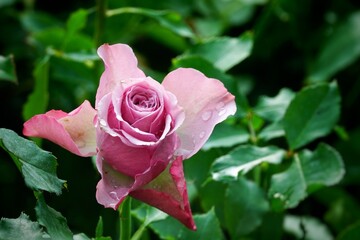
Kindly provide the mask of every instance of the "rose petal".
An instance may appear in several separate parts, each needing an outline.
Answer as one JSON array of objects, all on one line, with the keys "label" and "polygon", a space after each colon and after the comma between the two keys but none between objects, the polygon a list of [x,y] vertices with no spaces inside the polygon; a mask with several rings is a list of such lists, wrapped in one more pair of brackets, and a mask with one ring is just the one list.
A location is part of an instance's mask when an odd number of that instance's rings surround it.
[{"label": "rose petal", "polygon": [[180,68],[169,73],[165,78],[162,84],[165,88],[176,96],[178,103],[185,111],[185,119],[183,123],[176,132],[179,136],[181,140],[181,149],[179,150],[179,154],[183,155],[185,159],[190,157],[200,149],[209,137],[215,125],[220,122],[226,119],[229,115],[233,115],[236,111],[236,107],[233,95],[229,93],[222,83],[219,80],[208,78],[200,72],[194,69],[186,68]]},{"label": "rose petal", "polygon": [[132,177],[143,172],[150,167],[152,153],[153,149],[146,147],[141,146],[139,147],[131,147],[124,143],[120,137],[114,137],[106,133],[100,132],[102,131],[98,129],[97,139],[99,151],[106,162],[110,164],[115,170]]},{"label": "rose petal", "polygon": [[102,179],[98,182],[97,187],[96,198],[98,202],[106,207],[116,210],[120,204],[128,194],[130,190],[134,183],[134,179],[119,172],[115,170],[106,162],[103,159],[100,151],[97,156],[97,166],[98,170],[102,176]]},{"label": "rose petal", "polygon": [[[110,207],[116,210],[123,200],[130,192],[142,187],[151,181],[164,171],[172,158],[174,150],[177,148],[179,142],[176,135],[172,134],[171,136],[154,150],[153,156],[149,161],[149,167],[143,171],[131,177],[124,174],[117,170],[107,161],[108,159],[102,155],[102,151],[99,152],[97,158],[97,166],[98,170],[102,176],[102,178],[98,184],[96,196],[98,202],[106,207]],[[126,162],[129,159],[118,159]]]},{"label": "rose petal", "polygon": [[68,114],[62,111],[52,110],[44,114],[36,115],[26,122],[24,124],[23,134],[26,136],[45,138],[61,146],[71,152],[80,156],[92,156],[96,154],[96,133],[93,121],[96,114],[96,110],[92,108],[89,102],[86,99],[83,104]]},{"label": "rose petal", "polygon": [[100,81],[96,96],[96,109],[98,103],[102,97],[112,90],[116,84],[126,83],[131,78],[142,78],[146,76],[137,66],[137,60],[132,50],[128,45],[122,44],[116,44],[112,45],[104,44],[98,48],[98,55],[103,59],[105,66],[105,70],[102,75]]},{"label": "rose petal", "polygon": [[186,184],[184,176],[182,163],[182,159],[183,158],[179,157],[174,160],[169,169],[164,171],[156,178],[148,184],[141,188],[131,192],[130,195],[135,198],[146,203],[155,207],[163,211],[182,222],[185,226],[193,230],[197,230],[193,219],[189,202],[187,192]]}]

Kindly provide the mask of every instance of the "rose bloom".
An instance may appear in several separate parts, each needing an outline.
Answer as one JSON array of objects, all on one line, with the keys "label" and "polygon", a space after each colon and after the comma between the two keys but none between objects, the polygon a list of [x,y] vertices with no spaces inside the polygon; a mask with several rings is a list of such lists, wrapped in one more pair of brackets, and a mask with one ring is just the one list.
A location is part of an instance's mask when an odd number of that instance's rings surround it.
[{"label": "rose bloom", "polygon": [[203,145],[210,135],[215,125],[235,113],[236,109],[234,98],[219,80],[208,78],[199,71],[189,68],[182,68],[172,71],[166,76],[161,84],[144,74],[137,66],[137,60],[131,48],[123,44],[108,45],[104,44],[97,50],[105,65],[105,70],[102,74],[96,96],[95,110],[87,100],[81,105],[70,113],[54,110],[33,117],[24,124],[23,134],[28,136],[45,138],[59,145],[73,153],[84,157],[96,155],[96,162],[101,178],[97,186],[96,199],[101,204],[116,210],[124,199],[128,195],[155,207],[167,213],[177,219],[190,229],[196,229],[189,204],[186,185],[183,170],[183,160],[187,159],[196,153]]}]

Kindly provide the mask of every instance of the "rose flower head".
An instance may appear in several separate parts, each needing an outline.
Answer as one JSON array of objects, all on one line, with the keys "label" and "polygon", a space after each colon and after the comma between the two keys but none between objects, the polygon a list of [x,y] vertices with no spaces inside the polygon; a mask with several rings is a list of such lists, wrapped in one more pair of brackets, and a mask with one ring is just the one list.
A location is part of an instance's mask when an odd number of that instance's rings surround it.
[{"label": "rose flower head", "polygon": [[23,135],[45,138],[59,145],[73,153],[84,157],[96,155],[96,166],[102,177],[97,186],[96,199],[101,204],[116,210],[124,199],[128,195],[155,207],[167,213],[177,219],[190,229],[196,229],[189,204],[182,161],[194,155],[203,145],[209,137],[215,125],[235,113],[236,109],[234,98],[219,80],[209,78],[197,70],[189,68],[180,68],[171,72],[166,76],[161,84],[144,74],[137,66],[137,60],[132,50],[128,45],[120,44],[111,45],[105,44],[98,48],[98,53],[105,65],[105,70],[102,74],[96,96],[95,110],[86,99],[78,108],[69,113],[58,110],[51,110],[44,114],[37,115],[24,123]]}]

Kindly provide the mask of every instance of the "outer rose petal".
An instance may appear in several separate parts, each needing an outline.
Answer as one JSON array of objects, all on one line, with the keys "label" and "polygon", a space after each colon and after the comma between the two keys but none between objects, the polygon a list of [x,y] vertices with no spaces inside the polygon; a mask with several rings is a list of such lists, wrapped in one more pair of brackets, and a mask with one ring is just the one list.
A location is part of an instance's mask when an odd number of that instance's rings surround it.
[{"label": "outer rose petal", "polygon": [[105,66],[105,70],[102,75],[100,81],[96,96],[96,107],[101,98],[109,92],[113,90],[116,84],[124,82],[131,78],[142,78],[146,76],[137,66],[137,60],[132,50],[128,45],[122,44],[116,44],[112,45],[104,44],[98,48],[98,54],[104,62]]},{"label": "outer rose petal", "polygon": [[[116,210],[122,201],[130,192],[142,187],[154,179],[163,171],[164,171],[172,158],[174,150],[178,147],[179,142],[176,135],[174,134],[168,137],[167,141],[162,142],[153,153],[153,157],[149,160],[147,169],[132,176],[126,175],[116,170],[102,154],[103,152],[99,150],[97,157],[97,166],[98,170],[102,176],[102,178],[98,184],[96,196],[98,202],[106,207],[110,207]],[[122,159],[122,161],[127,161],[130,159]]]},{"label": "outer rose petal", "polygon": [[61,146],[71,152],[80,156],[92,156],[96,154],[96,133],[93,121],[96,114],[96,110],[92,108],[89,102],[86,99],[83,104],[68,114],[62,111],[52,110],[44,114],[36,115],[26,122],[24,124],[23,134],[26,136],[45,138]]},{"label": "outer rose petal", "polygon": [[131,196],[151,205],[167,213],[177,219],[190,229],[196,230],[196,228],[192,215],[187,193],[186,182],[184,176],[182,163],[182,159],[183,158],[179,157],[173,161],[169,169],[164,171],[156,178],[148,184],[142,188],[134,191],[130,193]]},{"label": "outer rose petal", "polygon": [[215,125],[220,122],[226,119],[229,115],[233,115],[236,111],[236,107],[233,95],[229,93],[222,83],[219,80],[208,78],[200,72],[194,69],[188,68],[179,68],[169,73],[165,78],[162,84],[167,90],[171,92],[177,97],[178,103],[185,111],[185,119],[183,123],[176,132],[179,136],[181,140],[181,148],[178,153],[186,159],[190,157],[200,149],[209,137]]},{"label": "outer rose petal", "polygon": [[150,167],[150,162],[154,149],[147,147],[139,146],[141,147],[130,147],[124,143],[122,141],[119,137],[114,137],[104,132],[100,129],[97,129],[98,134],[97,135],[98,148],[102,156],[105,160],[108,163],[117,171],[122,173],[128,176],[133,177],[138,174],[143,172]]}]

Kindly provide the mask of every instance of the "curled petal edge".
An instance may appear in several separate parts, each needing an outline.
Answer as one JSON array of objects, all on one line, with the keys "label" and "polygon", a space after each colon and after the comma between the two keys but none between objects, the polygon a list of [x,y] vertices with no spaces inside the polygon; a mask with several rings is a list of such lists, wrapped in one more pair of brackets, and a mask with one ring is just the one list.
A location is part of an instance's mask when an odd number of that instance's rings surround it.
[{"label": "curled petal edge", "polygon": [[84,157],[92,156],[96,154],[96,133],[94,123],[94,118],[96,115],[96,110],[92,108],[90,103],[86,100],[77,108],[69,113],[58,110],[51,110],[44,114],[36,115],[24,123],[23,134],[29,137],[38,137],[50,140],[71,152],[77,155]]}]

